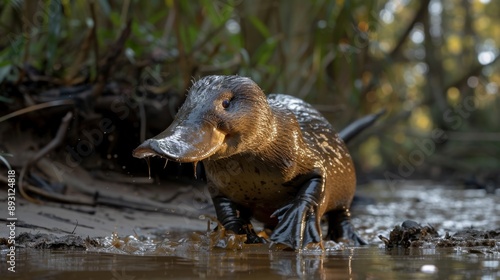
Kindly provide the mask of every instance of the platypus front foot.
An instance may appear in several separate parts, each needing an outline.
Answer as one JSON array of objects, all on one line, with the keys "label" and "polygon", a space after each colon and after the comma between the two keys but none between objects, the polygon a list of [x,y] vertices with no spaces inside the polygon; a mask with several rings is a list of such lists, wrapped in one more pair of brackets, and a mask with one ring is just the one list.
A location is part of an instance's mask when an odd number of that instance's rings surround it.
[{"label": "platypus front foot", "polygon": [[301,249],[311,242],[319,242],[322,240],[321,236],[321,232],[319,228],[319,223],[317,220],[318,214],[316,213],[317,207],[309,205],[309,202],[303,201],[296,201],[280,209],[273,213],[273,216],[278,218],[279,222],[277,226],[274,230],[270,238],[271,241],[275,243],[280,243],[288,246],[294,249]]},{"label": "platypus front foot", "polygon": [[238,205],[228,198],[223,196],[219,196],[212,198],[216,211],[218,220],[222,225],[225,229],[231,231],[236,234],[247,234],[247,240],[244,242],[248,244],[261,243],[267,243],[267,240],[257,235],[250,221],[250,214],[249,210],[245,208]]},{"label": "platypus front foot", "polygon": [[271,217],[277,217],[279,221],[270,238],[271,242],[284,244],[294,249],[302,249],[308,244],[314,242],[321,242],[322,238],[319,220],[321,216],[318,212],[318,202],[321,201],[322,189],[322,180],[318,178],[310,180],[301,190],[295,200],[274,212]]}]

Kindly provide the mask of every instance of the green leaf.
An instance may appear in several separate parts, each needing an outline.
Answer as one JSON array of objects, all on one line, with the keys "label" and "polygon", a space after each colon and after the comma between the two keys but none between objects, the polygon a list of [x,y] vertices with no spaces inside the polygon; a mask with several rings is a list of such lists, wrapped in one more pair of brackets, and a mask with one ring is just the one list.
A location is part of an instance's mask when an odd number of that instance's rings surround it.
[{"label": "green leaf", "polygon": [[266,38],[271,36],[269,29],[267,27],[261,20],[254,16],[250,16],[249,19],[256,29],[260,32],[262,36],[266,37]]},{"label": "green leaf", "polygon": [[151,24],[155,24],[159,22],[159,21],[167,18],[168,10],[166,9],[162,9],[155,13],[154,13],[149,17],[148,18],[148,22]]},{"label": "green leaf", "polygon": [[255,59],[257,65],[265,65],[269,66],[268,63],[272,57],[276,49],[277,45],[277,40],[272,38],[268,38],[265,42],[258,47],[254,54],[254,61]]}]

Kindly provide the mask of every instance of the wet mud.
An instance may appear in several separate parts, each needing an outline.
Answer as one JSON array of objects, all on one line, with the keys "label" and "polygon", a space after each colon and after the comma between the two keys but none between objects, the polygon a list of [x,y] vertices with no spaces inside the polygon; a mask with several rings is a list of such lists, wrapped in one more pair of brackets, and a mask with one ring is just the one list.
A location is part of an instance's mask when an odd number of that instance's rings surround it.
[{"label": "wet mud", "polygon": [[387,250],[396,247],[410,248],[408,247],[422,248],[462,247],[484,247],[488,252],[499,251],[497,244],[500,244],[500,228],[496,230],[477,230],[472,228],[461,230],[452,235],[450,235],[447,231],[444,237],[440,237],[437,231],[432,226],[428,225],[423,226],[414,221],[407,220],[403,222],[400,226],[396,226],[390,233],[388,238],[381,235],[379,237],[384,243]]}]

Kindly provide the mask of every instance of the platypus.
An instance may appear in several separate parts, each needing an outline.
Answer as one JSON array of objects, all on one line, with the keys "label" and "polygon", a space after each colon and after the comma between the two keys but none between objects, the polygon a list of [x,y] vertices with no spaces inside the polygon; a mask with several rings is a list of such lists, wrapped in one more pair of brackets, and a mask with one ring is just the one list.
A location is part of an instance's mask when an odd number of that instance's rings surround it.
[{"label": "platypus", "polygon": [[139,158],[158,156],[177,162],[203,162],[208,186],[219,222],[228,230],[247,235],[247,243],[266,242],[254,232],[251,222],[252,217],[264,223],[265,227],[273,230],[269,238],[271,242],[284,244],[294,249],[301,249],[310,243],[319,243],[324,239],[319,221],[325,213],[328,219],[328,231],[325,237],[335,241],[346,241],[355,245],[366,244],[354,230],[350,220],[349,208],[355,192],[356,182],[354,166],[345,144],[327,120],[309,104],[295,97],[283,94],[271,94],[266,97],[262,89],[250,78],[239,76],[206,76],[193,83],[184,102],[171,125],[160,134],[144,142],[133,151],[133,156]]}]

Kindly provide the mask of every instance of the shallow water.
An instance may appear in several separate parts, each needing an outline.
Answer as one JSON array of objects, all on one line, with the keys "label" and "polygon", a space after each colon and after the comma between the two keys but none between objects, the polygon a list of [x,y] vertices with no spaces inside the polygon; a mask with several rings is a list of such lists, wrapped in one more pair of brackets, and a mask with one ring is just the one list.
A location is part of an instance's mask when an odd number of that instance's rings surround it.
[{"label": "shallow water", "polygon": [[117,254],[87,252],[43,250],[25,250],[20,252],[18,261],[17,272],[8,274],[18,279],[186,279],[204,278],[237,279],[404,279],[500,279],[500,259],[498,253],[484,254],[476,253],[461,249],[405,249],[388,251],[375,245],[371,245],[361,248],[352,248],[319,254],[299,254],[292,252],[278,252],[262,250],[262,246],[242,251],[228,251],[220,249],[209,252],[200,252],[182,257],[172,256],[136,256]]},{"label": "shallow water", "polygon": [[379,242],[377,235],[388,236],[391,229],[405,220],[413,220],[423,225],[429,224],[438,230],[439,234],[443,236],[448,232],[452,234],[457,231],[469,228],[484,230],[500,229],[500,189],[494,194],[488,194],[482,189],[464,189],[458,186],[440,185],[429,182],[416,184],[411,182],[406,183],[391,188],[382,183],[366,186],[359,188],[359,193],[364,197],[374,198],[376,203],[365,205],[359,205],[353,209],[353,224],[370,243]]},{"label": "shallow water", "polygon": [[[393,189],[388,188],[382,184],[359,188],[362,196],[374,198],[376,203],[356,206],[353,212],[355,226],[370,245],[357,248],[331,242],[325,243],[325,252],[313,247],[300,253],[285,251],[266,245],[241,245],[235,236],[225,236],[221,238],[215,233],[201,232],[197,233],[177,231],[148,237],[121,236],[114,234],[99,239],[86,251],[20,249],[17,254],[16,273],[6,273],[6,262],[0,262],[0,274],[19,279],[196,279],[200,278],[213,279],[409,279],[500,279],[500,245],[498,241],[495,247],[471,247],[437,248],[430,243],[421,248],[398,248],[386,250],[377,235],[388,236],[391,229],[405,220],[411,219],[423,224],[429,223],[436,228],[441,236],[472,226],[478,229],[491,230],[500,228],[500,194],[487,194],[482,190],[463,190],[430,184],[405,184]],[[1,252],[0,257],[5,258],[6,252]]]}]

